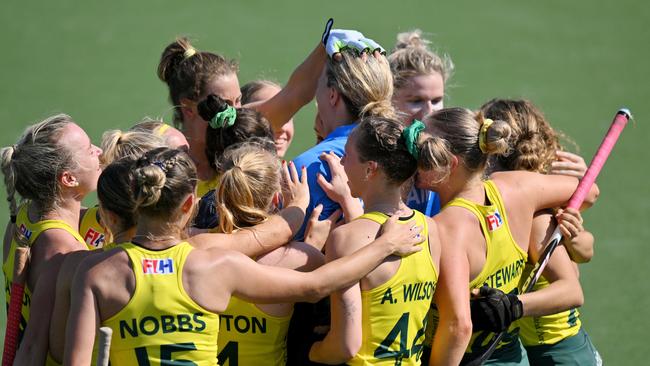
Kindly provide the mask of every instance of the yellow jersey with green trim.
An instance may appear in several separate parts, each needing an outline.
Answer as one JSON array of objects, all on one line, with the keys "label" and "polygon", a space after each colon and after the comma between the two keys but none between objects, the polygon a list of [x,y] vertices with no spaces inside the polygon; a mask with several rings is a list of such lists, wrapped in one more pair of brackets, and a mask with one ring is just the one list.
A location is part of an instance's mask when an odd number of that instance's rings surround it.
[{"label": "yellow jersey with green trim", "polygon": [[80,225],[79,232],[87,246],[89,250],[92,250],[100,248],[105,244],[107,231],[101,223],[100,224],[99,217],[98,206],[87,208],[81,220]]},{"label": "yellow jersey with green trim", "polygon": [[[576,335],[580,331],[581,325],[578,309],[575,308],[554,314],[537,317],[524,317],[516,321],[519,328],[519,336],[524,346],[550,345],[555,344],[564,339]],[[533,288],[533,292],[548,286],[549,284],[548,280],[541,276]],[[527,278],[533,267],[532,265],[526,264],[522,281]]]},{"label": "yellow jersey with green trim", "polygon": [[[510,229],[503,200],[496,186],[493,181],[488,180],[483,182],[488,204],[482,205],[461,198],[457,198],[449,202],[446,207],[455,206],[465,208],[474,214],[477,218],[486,241],[486,262],[480,273],[468,283],[470,289],[478,289],[484,285],[501,290],[505,293],[519,294],[518,286],[527,260],[527,253],[515,242]],[[496,334],[488,331],[477,331],[472,334],[466,353],[475,353],[482,354],[487,348]],[[505,335],[497,348],[511,343],[517,339],[518,327],[514,322]]]},{"label": "yellow jersey with green trim", "polygon": [[286,339],[291,318],[291,314],[279,317],[266,314],[254,304],[231,296],[228,307],[220,316],[220,329],[218,342],[219,350],[219,364],[223,366],[252,365],[286,366],[287,355]]},{"label": "yellow jersey with green trim", "polygon": [[202,197],[206,194],[211,190],[215,190],[218,188],[219,184],[219,175],[214,175],[216,176],[209,180],[201,180],[199,179],[197,183],[197,197]]},{"label": "yellow jersey with green trim", "polygon": [[135,289],[132,297],[122,310],[102,323],[113,330],[110,352],[110,362],[114,365],[169,365],[173,364],[194,365],[217,365],[217,339],[219,328],[219,316],[203,308],[190,298],[183,286],[182,275],[187,256],[194,249],[189,243],[183,242],[172,247],[159,251],[149,250],[131,243],[124,243],[119,246],[129,257],[135,277]]},{"label": "yellow jersey with green trim", "polygon": [[[84,241],[77,231],[62,220],[44,220],[33,223],[29,220],[28,213],[29,202],[25,202],[19,208],[16,218],[15,226],[14,230],[18,231],[19,235],[25,239],[30,248],[40,235],[40,234],[49,229],[60,229],[64,230],[74,237],[79,243],[84,243]],[[15,235],[13,236],[7,258],[4,258],[2,269],[5,277],[5,297],[8,310],[11,296],[11,287],[13,280],[13,275],[15,255],[16,248],[18,247],[18,242]],[[21,317],[19,328],[19,340],[22,339],[22,335],[29,319],[29,315],[31,302],[31,291],[28,286],[25,286],[22,304]]]},{"label": "yellow jersey with green trim", "polygon": [[[361,291],[362,309],[362,343],[358,353],[347,363],[351,365],[420,365],[426,322],[426,317],[437,283],[438,275],[431,256],[428,238],[428,224],[425,216],[414,209],[413,216],[406,219],[399,219],[404,224],[414,216],[417,225],[423,227],[421,234],[425,239],[422,250],[401,259],[397,272],[386,282],[372,289]],[[382,224],[388,219],[387,215],[377,212],[371,212],[363,215],[357,219],[368,219]]]}]

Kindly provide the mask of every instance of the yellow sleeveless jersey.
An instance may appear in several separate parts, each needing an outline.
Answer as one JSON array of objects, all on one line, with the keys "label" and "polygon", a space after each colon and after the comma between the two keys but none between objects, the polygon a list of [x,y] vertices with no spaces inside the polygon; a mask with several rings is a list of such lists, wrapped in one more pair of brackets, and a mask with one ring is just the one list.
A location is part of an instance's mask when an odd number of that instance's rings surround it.
[{"label": "yellow sleeveless jersey", "polygon": [[[29,246],[33,245],[41,233],[49,229],[63,229],[81,243],[85,243],[76,230],[71,227],[65,222],[61,220],[44,220],[34,223],[31,222],[28,217],[28,203],[25,203],[20,206],[16,219],[15,227],[22,237],[26,239]],[[12,240],[9,252],[7,258],[4,258],[3,266],[3,270],[5,277],[5,297],[8,309],[11,295],[11,287],[13,280],[13,274],[15,253],[18,243],[15,237]],[[20,324],[19,340],[21,338],[28,321],[31,301],[31,292],[28,286],[25,286],[23,298],[22,313]]]},{"label": "yellow sleeveless jersey", "polygon": [[[417,211],[413,211],[417,225],[424,227],[421,234],[425,239],[422,250],[409,256],[401,258],[399,268],[393,277],[383,284],[373,289],[361,291],[362,305],[362,342],[360,350],[347,364],[352,365],[420,365],[426,322],[426,317],[437,283],[438,275],[431,257],[428,238],[428,226],[425,216]],[[382,224],[387,220],[388,216],[378,212],[371,212],[358,217],[371,220]],[[404,224],[408,220],[401,220]]]},{"label": "yellow sleeveless jersey", "polygon": [[[580,331],[581,325],[578,308],[569,310],[550,315],[538,317],[524,317],[516,321],[519,328],[519,336],[524,346],[531,346],[555,344],[564,339],[575,335]],[[532,289],[535,291],[546,287],[550,284],[542,275]],[[521,280],[525,280],[532,269],[532,265],[527,264]]]},{"label": "yellow sleeveless jersey", "polygon": [[285,366],[287,357],[286,340],[291,314],[281,317],[270,316],[259,309],[256,305],[231,296],[228,308],[220,316],[220,329],[218,342],[219,350],[219,362],[221,366],[254,365]]},{"label": "yellow sleeveless jersey", "polygon": [[215,174],[215,177],[209,180],[198,180],[197,187],[197,195],[198,197],[202,197],[211,190],[214,190],[218,188],[219,184],[219,176]]},{"label": "yellow sleeveless jersey", "polygon": [[191,299],[183,287],[182,274],[186,259],[193,248],[189,243],[183,242],[165,250],[155,251],[146,249],[131,243],[120,244],[120,248],[126,252],[130,259],[136,280],[135,290],[132,297],[125,307],[116,314],[103,322],[102,326],[109,326],[113,331],[110,353],[110,361],[112,365],[217,365],[217,337],[219,329],[219,316],[203,308]]},{"label": "yellow sleeveless jersey", "polygon": [[98,206],[94,206],[86,210],[81,220],[80,225],[79,232],[87,246],[89,250],[92,250],[100,248],[104,245],[106,238],[107,231],[99,221],[99,217]]},{"label": "yellow sleeveless jersey", "polygon": [[[506,293],[519,294],[518,287],[527,258],[527,255],[515,241],[510,230],[503,200],[494,182],[488,180],[483,183],[489,204],[484,206],[458,197],[450,202],[445,206],[454,206],[466,208],[476,216],[479,222],[486,241],[487,255],[485,265],[479,274],[469,284],[469,289],[478,289],[484,285],[501,290]],[[489,345],[496,333],[486,331],[479,331],[473,333],[466,353],[482,353]],[[516,340],[518,328],[514,322],[497,348],[499,348]]]}]

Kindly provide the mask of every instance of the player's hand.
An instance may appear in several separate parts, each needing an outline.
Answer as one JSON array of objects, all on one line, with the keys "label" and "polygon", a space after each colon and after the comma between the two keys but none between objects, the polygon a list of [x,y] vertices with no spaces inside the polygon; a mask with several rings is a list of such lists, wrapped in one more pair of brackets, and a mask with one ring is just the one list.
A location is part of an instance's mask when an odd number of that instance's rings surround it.
[{"label": "player's hand", "polygon": [[348,184],[348,178],[342,165],[341,164],[341,158],[332,152],[326,153],[325,152],[320,155],[320,159],[326,163],[329,167],[331,172],[331,180],[327,181],[325,177],[319,173],[317,177],[317,181],[319,185],[331,200],[341,205],[347,200],[353,199]]},{"label": "player's hand", "polygon": [[559,209],[555,216],[558,222],[558,226],[563,236],[563,240],[570,243],[574,239],[582,232],[584,231],[583,223],[583,219],[579,211],[579,210],[571,208]]},{"label": "player's hand", "polygon": [[323,247],[332,229],[342,224],[344,221],[338,222],[342,214],[341,208],[336,210],[327,218],[319,221],[319,217],[323,209],[322,203],[315,207],[307,224],[305,231],[304,242],[305,242],[321,250]]},{"label": "player's hand", "polygon": [[472,325],[473,323],[473,332],[484,330],[492,332],[501,332],[507,330],[512,322],[522,317],[523,313],[523,305],[516,295],[512,294],[506,294],[500,290],[486,286],[482,286],[479,290],[474,290],[470,302]]},{"label": "player's hand", "polygon": [[392,254],[402,256],[406,256],[419,251],[423,248],[420,244],[424,241],[424,237],[421,235],[422,227],[417,225],[415,221],[412,220],[406,223],[399,223],[399,217],[405,213],[403,213],[398,211],[393,215],[382,225],[380,237],[386,245],[388,245]]},{"label": "player's hand", "polygon": [[322,42],[328,55],[333,58],[337,59],[336,55],[342,51],[348,49],[354,50],[360,55],[364,53],[372,53],[377,52],[385,55],[386,50],[373,40],[365,37],[362,33],[355,30],[336,29],[332,29],[333,19],[330,18],[326,24],[326,26],[322,36]]},{"label": "player's hand", "polygon": [[301,169],[301,176],[299,177],[294,163],[290,161],[289,162],[283,161],[282,164],[282,192],[283,202],[285,202],[285,206],[294,205],[306,210],[309,204],[310,196],[309,187],[307,181],[307,172],[304,166]]},{"label": "player's hand", "polygon": [[549,173],[551,174],[572,176],[581,179],[587,171],[587,166],[583,158],[576,154],[564,151],[556,150],[557,161],[551,162],[551,167]]}]

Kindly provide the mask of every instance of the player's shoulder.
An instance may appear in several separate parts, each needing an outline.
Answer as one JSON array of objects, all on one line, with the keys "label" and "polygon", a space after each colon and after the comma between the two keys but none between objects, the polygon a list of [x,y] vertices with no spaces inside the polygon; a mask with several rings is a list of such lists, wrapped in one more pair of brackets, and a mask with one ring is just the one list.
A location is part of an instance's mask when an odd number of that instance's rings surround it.
[{"label": "player's shoulder", "polygon": [[352,253],[373,241],[377,235],[381,226],[379,223],[365,218],[357,218],[346,224],[338,227],[333,230],[327,240],[326,245],[326,252],[332,253],[337,257],[348,255]]},{"label": "player's shoulder", "polygon": [[95,251],[88,253],[84,256],[80,255],[75,259],[71,259],[71,261],[79,261],[78,268],[75,272],[75,277],[80,276],[87,279],[86,283],[91,283],[101,279],[105,279],[109,278],[113,281],[119,282],[121,278],[133,271],[132,265],[128,256],[124,250],[120,247],[116,247],[106,251]]}]

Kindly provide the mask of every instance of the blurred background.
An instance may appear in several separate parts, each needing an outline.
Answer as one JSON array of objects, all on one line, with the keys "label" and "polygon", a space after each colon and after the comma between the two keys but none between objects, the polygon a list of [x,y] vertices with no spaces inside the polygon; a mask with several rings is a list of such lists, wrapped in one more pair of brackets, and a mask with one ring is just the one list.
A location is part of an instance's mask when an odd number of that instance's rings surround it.
[{"label": "blurred background", "polygon": [[[456,0],[451,2],[401,0],[397,1],[230,1],[123,1],[97,2],[64,0],[27,2],[9,1],[0,4],[0,31],[3,49],[0,59],[1,146],[14,143],[26,126],[61,111],[71,115],[89,134],[97,145],[104,130],[119,128],[126,129],[146,115],[172,121],[166,86],[156,78],[156,69],[162,49],[178,35],[189,35],[197,49],[214,51],[240,61],[240,84],[262,77],[284,83],[292,71],[319,42],[326,18],[333,17],[337,28],[356,28],[391,50],[397,33],[420,27],[439,52],[449,54],[457,67],[447,88],[446,106],[477,107],[493,97],[529,98],[543,110],[553,125],[576,141],[586,161],[590,161],[617,109],[627,105],[638,120],[627,127],[597,182],[602,193],[596,206],[585,214],[585,224],[596,236],[596,254],[591,263],[581,266],[581,277],[586,300],[582,312],[583,325],[607,364],[630,365],[646,363],[644,353],[650,293],[645,271],[649,259],[650,229],[650,192],[647,147],[650,131],[644,122],[650,113],[648,58],[650,54],[650,2],[634,0],[610,2],[585,0],[530,2]],[[287,157],[292,157],[314,144],[312,128],[315,109],[311,103],[295,116],[296,136]],[[0,220],[7,221],[7,204],[0,205]]]}]

